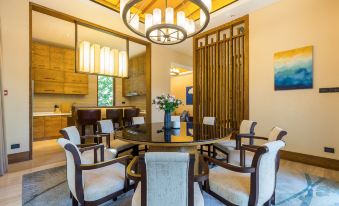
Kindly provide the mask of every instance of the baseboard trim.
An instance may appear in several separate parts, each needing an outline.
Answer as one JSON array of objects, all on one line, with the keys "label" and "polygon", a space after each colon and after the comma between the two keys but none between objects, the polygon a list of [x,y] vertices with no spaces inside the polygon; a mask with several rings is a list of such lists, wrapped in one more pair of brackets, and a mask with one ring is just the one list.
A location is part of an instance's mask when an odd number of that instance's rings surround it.
[{"label": "baseboard trim", "polygon": [[8,155],[8,162],[9,164],[25,161],[30,160],[30,154],[28,150],[27,152],[23,152],[11,154]]},{"label": "baseboard trim", "polygon": [[302,163],[316,166],[324,168],[331,169],[339,171],[339,160],[321,157],[310,155],[294,152],[281,150],[283,151],[280,152],[280,157],[283,159]]}]

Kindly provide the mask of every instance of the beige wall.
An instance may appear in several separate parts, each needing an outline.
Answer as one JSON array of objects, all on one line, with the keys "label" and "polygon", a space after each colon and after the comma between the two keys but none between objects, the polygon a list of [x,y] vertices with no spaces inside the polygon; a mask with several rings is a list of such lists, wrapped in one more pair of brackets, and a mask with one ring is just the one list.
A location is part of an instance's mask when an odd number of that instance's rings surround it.
[{"label": "beige wall", "polygon": [[[192,66],[193,61],[192,57],[176,52],[173,52],[166,47],[153,44],[152,47],[152,98],[153,98],[164,93],[171,93],[170,84],[170,71],[171,63],[175,63],[190,66]],[[152,122],[162,122],[164,117],[164,113],[156,109],[153,104],[152,111]],[[156,85],[161,85],[160,87]]]},{"label": "beige wall", "polygon": [[[322,87],[339,87],[339,60],[338,56],[339,38],[339,0],[282,0],[277,3],[250,14],[250,118],[258,122],[257,131],[259,135],[267,134],[270,128],[277,125],[287,130],[288,134],[286,140],[287,146],[285,150],[325,157],[339,159],[339,135],[338,131],[339,121],[339,93],[319,94],[318,90]],[[314,88],[304,90],[274,91],[274,81],[273,56],[275,52],[302,47],[309,45],[314,45]],[[331,154],[322,152],[324,146],[335,147],[337,154]]]},{"label": "beige wall", "polygon": [[[2,28],[3,46],[3,68],[2,75],[3,87],[9,91],[9,95],[4,98],[5,116],[5,129],[7,140],[9,154],[14,153],[21,152],[29,150],[29,58],[29,0],[0,0],[0,15]],[[124,25],[118,13],[113,12],[106,8],[89,1],[79,0],[33,0],[31,1],[61,12],[69,14],[77,17],[130,35],[134,35]],[[166,46],[152,45],[152,98],[161,93],[170,91],[170,82],[169,69],[172,61],[182,64],[192,64],[192,58],[173,51]],[[162,121],[162,114],[153,107],[152,110],[152,121]],[[10,149],[10,144],[21,143],[21,148],[13,150]]]},{"label": "beige wall", "polygon": [[182,105],[178,108],[177,108],[175,112],[181,114],[182,111],[184,110],[189,111],[190,115],[193,116],[193,105],[186,105],[186,87],[191,86],[193,86],[193,74],[189,74],[187,75],[186,75],[171,77],[171,94],[174,95],[175,95],[175,97],[183,101],[183,105]]}]

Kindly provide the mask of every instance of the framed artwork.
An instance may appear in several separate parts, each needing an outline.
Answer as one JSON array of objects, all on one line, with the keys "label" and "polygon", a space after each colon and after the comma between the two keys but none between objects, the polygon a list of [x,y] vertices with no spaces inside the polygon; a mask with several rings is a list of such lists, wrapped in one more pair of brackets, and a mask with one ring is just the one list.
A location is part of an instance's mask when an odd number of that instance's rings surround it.
[{"label": "framed artwork", "polygon": [[309,46],[300,48],[286,51],[279,52],[274,54],[274,80],[275,90],[283,90],[306,89],[313,88],[313,46]]},{"label": "framed artwork", "polygon": [[190,87],[186,87],[186,105],[193,105],[193,86],[188,86]]}]

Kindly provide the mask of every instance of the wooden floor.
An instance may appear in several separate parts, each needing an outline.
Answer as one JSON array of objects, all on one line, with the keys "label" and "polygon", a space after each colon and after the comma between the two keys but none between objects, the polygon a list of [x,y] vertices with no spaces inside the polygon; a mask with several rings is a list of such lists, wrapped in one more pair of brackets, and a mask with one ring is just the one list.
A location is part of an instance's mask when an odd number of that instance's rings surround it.
[{"label": "wooden floor", "polygon": [[[20,163],[12,164],[9,167],[9,172],[5,175],[0,178],[0,206],[18,206],[22,205],[22,176],[26,174],[55,167],[60,166],[65,164],[65,155],[63,150],[59,146],[56,142],[56,140],[47,140],[49,141],[33,142],[33,160]],[[293,170],[298,170],[303,171],[312,175],[323,177],[334,180],[339,181],[339,172],[337,171],[322,168],[303,164],[284,160],[281,160],[281,168]]]}]

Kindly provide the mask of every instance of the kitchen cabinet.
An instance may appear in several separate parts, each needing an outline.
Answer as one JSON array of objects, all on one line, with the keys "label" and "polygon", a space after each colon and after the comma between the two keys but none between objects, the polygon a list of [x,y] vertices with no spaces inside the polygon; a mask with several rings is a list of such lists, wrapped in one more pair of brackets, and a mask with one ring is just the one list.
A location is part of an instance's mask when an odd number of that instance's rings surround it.
[{"label": "kitchen cabinet", "polygon": [[34,116],[33,119],[33,137],[34,141],[36,141],[48,139],[53,139],[58,138],[62,136],[59,132],[62,128],[64,128],[68,126],[68,116],[66,115],[53,115],[49,116]]},{"label": "kitchen cabinet", "polygon": [[33,117],[33,136],[34,140],[36,140],[40,139],[44,137],[44,118],[42,117]]},{"label": "kitchen cabinet", "polygon": [[64,92],[64,85],[65,84],[56,82],[40,81],[35,81],[34,84],[34,93],[39,93],[56,94],[63,94]]},{"label": "kitchen cabinet", "polygon": [[88,75],[75,73],[75,53],[73,49],[65,48],[47,44],[36,42],[32,42],[32,78],[34,81],[34,93],[57,94],[67,94],[84,95],[88,94]]},{"label": "kitchen cabinet", "polygon": [[68,83],[64,83],[64,94],[81,94],[85,95],[88,94],[88,84],[80,84]]}]

